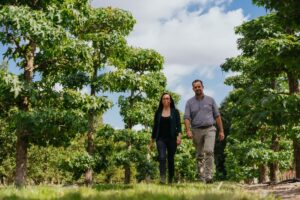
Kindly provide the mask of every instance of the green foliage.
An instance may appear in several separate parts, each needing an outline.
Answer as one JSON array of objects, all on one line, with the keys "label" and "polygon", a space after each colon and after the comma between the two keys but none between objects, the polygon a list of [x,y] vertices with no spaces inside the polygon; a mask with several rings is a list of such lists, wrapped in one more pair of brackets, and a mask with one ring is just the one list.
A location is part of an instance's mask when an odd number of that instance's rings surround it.
[{"label": "green foliage", "polygon": [[[135,164],[137,172],[136,178],[139,181],[145,180],[147,176],[154,178],[157,172],[157,164],[153,163],[150,158],[155,156],[153,152],[149,152],[148,146],[150,133],[145,131],[134,131],[129,129],[119,130],[115,130],[108,126],[104,126],[97,132],[96,143],[97,144],[95,148],[96,154],[101,157],[96,160],[100,163],[96,165],[103,168],[94,169],[98,171],[107,170],[114,166],[123,166],[133,164]],[[101,163],[105,163],[105,165],[101,165]]]},{"label": "green foliage", "polygon": [[15,166],[14,162],[15,162],[14,150],[16,141],[16,137],[12,129],[12,128],[9,127],[9,123],[8,123],[0,118],[0,144],[1,148],[0,155],[0,183],[3,184],[7,184],[12,182],[13,178],[13,170]]},{"label": "green foliage", "polygon": [[86,152],[76,152],[78,153],[74,154],[66,160],[61,163],[60,167],[64,170],[72,173],[73,177],[74,180],[78,180],[87,170],[87,169],[92,168],[95,166],[95,159]]},{"label": "green foliage", "polygon": [[69,157],[71,152],[66,152],[64,148],[60,147],[59,148],[51,146],[43,147],[33,145],[29,148],[28,159],[28,164],[27,181],[30,185],[47,184],[63,184],[72,182],[73,180],[71,175],[65,171],[61,170],[60,164],[61,160],[67,160]]},{"label": "green foliage", "polygon": [[152,50],[147,50],[136,48],[130,48],[127,53],[128,57],[124,62],[124,66],[121,66],[101,77],[101,82],[106,84],[107,90],[121,92],[128,92],[130,96],[120,96],[119,99],[120,113],[123,118],[127,128],[132,128],[134,125],[141,124],[147,127],[152,126],[152,120],[157,102],[158,102],[160,94],[164,91],[166,84],[166,79],[161,71],[163,62],[163,58],[156,52]]},{"label": "green foliage", "polygon": [[239,140],[233,138],[238,138],[231,132],[231,136],[227,138],[227,145],[225,150],[226,156],[226,167],[227,177],[231,180],[239,181],[242,180],[247,180],[253,178],[258,178],[258,166],[269,163],[274,162],[278,162],[279,166],[282,171],[290,169],[292,165],[292,148],[291,142],[286,141],[282,141],[280,145],[280,152],[275,152],[270,149],[271,142],[267,141],[263,143],[261,141],[255,140],[255,138],[244,141]]},{"label": "green foliage", "polygon": [[297,0],[287,0],[283,1],[271,0],[252,0],[255,4],[259,6],[263,6],[266,8],[276,12],[281,19],[282,23],[287,26],[294,27],[298,27],[299,29],[300,21],[299,23],[300,13],[299,9],[300,5],[300,2]]},{"label": "green foliage", "polygon": [[183,138],[181,143],[177,148],[177,150],[175,156],[175,180],[179,182],[193,181],[196,180],[196,172],[197,174],[196,165],[195,154],[196,154],[194,146],[192,142],[192,141],[187,138]]},{"label": "green foliage", "polygon": [[[89,17],[83,25],[81,30],[80,33],[81,33],[85,32],[88,37],[92,35],[89,34],[95,34],[95,35],[103,33],[103,34],[110,35],[119,34],[125,36],[129,34],[131,32],[136,21],[135,20],[130,12],[122,10],[118,8],[115,8],[109,7],[107,8],[91,8],[90,11],[90,16]],[[95,37],[93,38],[88,38],[91,40],[96,40],[101,41],[102,39],[98,39]]]},{"label": "green foliage", "polygon": [[[5,91],[6,96],[1,95],[1,98],[9,98],[14,99],[11,97],[6,97],[11,95],[12,92],[14,96],[15,99],[18,96],[22,89],[22,84],[17,76],[8,72],[7,67],[8,69],[7,63],[5,63],[4,62],[3,67],[0,68],[0,87],[2,91]],[[3,99],[2,103],[6,103],[8,101],[4,99]]]},{"label": "green foliage", "polygon": [[30,131],[31,134],[29,140],[31,142],[38,145],[45,146],[51,144],[55,146],[67,145],[72,137],[73,139],[77,133],[84,132],[87,126],[87,121],[82,119],[82,112],[70,111],[63,111],[59,109],[50,109],[35,110],[30,112],[25,112],[19,111],[12,114],[11,118],[12,122],[10,123],[15,123],[16,129],[24,129]]}]

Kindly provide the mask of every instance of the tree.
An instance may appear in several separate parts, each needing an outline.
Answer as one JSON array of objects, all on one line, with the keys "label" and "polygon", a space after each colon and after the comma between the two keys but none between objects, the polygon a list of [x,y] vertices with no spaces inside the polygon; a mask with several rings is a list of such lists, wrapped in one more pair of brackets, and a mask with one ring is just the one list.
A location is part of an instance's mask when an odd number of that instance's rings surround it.
[{"label": "tree", "polygon": [[[123,118],[125,124],[125,128],[128,129],[128,135],[133,127],[134,126],[140,124],[151,128],[153,120],[153,114],[157,105],[157,103],[161,94],[164,90],[166,85],[166,79],[162,73],[163,57],[153,50],[142,49],[138,48],[129,48],[127,52],[127,58],[123,65],[119,65],[117,69],[107,74],[107,76],[103,77],[103,81],[106,82],[109,90],[119,92],[127,92],[129,96],[120,96],[119,99],[120,113]],[[125,183],[130,183],[130,178],[131,174],[130,167],[130,161],[124,164],[125,172]],[[132,143],[128,140],[127,145],[128,152],[132,147]]]},{"label": "tree", "polygon": [[[27,157],[27,150],[30,143],[35,143],[39,145],[44,145],[50,143],[57,145],[65,144],[79,129],[83,124],[84,120],[78,120],[83,116],[80,110],[65,109],[65,97],[61,101],[64,92],[57,92],[53,90],[54,82],[50,77],[64,71],[88,67],[90,63],[91,53],[91,49],[81,41],[73,37],[69,29],[66,28],[68,24],[75,23],[73,16],[76,12],[76,4],[85,5],[88,1],[66,1],[62,2],[50,1],[37,1],[33,2],[17,1],[2,1],[0,8],[0,39],[3,45],[7,45],[8,48],[4,55],[6,58],[15,60],[17,66],[23,70],[23,74],[18,77],[20,83],[17,88],[12,84],[7,84],[17,96],[8,100],[12,103],[10,123],[14,123],[17,135],[16,150],[16,165],[15,182],[16,186],[22,186],[25,184]],[[41,75],[42,81],[34,81],[34,76],[39,72]],[[7,74],[5,80],[8,80],[11,75]],[[5,95],[3,90],[0,95]],[[44,100],[39,102],[38,98]]]},{"label": "tree", "polygon": [[[287,34],[286,29],[279,17],[277,13],[271,13],[266,16],[260,17],[245,23],[238,27],[235,31],[243,36],[238,41],[238,46],[243,52],[241,56],[233,59],[228,59],[226,64],[223,65],[223,69],[243,72],[243,74],[247,73],[247,76],[254,80],[261,79],[269,82],[269,92],[270,96],[265,98],[264,105],[269,105],[268,107],[270,118],[267,122],[271,125],[279,128],[273,130],[280,130],[280,126],[284,125],[288,125],[290,129],[288,137],[294,138],[292,128],[299,126],[298,117],[294,115],[294,110],[290,110],[290,106],[294,105],[294,100],[298,95],[289,96],[284,83],[288,83],[292,82],[295,87],[295,77],[297,77],[299,73],[296,63],[299,63],[299,59],[296,55],[299,51],[299,44],[297,41],[297,36],[294,34]],[[278,136],[273,135],[273,143],[272,148],[277,151],[278,149]],[[245,61],[250,60],[251,62],[245,69]],[[279,168],[275,165],[271,165],[275,168]],[[298,159],[295,157],[296,163]],[[285,81],[287,79],[290,81]]]},{"label": "tree", "polygon": [[[278,21],[285,31],[281,33],[281,37],[277,38],[273,38],[267,39],[262,41],[259,49],[258,50],[257,55],[264,56],[272,56],[267,59],[262,59],[263,63],[270,62],[275,62],[279,64],[284,67],[284,72],[287,74],[290,94],[298,96],[300,92],[299,85],[300,70],[299,65],[299,56],[300,45],[298,33],[300,29],[300,2],[296,0],[281,1],[271,0],[253,0],[254,3],[260,6],[263,6],[267,8],[275,11],[275,13],[278,17]],[[294,150],[294,155],[296,170],[296,178],[300,178],[300,142],[298,137],[294,136],[293,142]],[[262,50],[266,48],[270,51],[264,51]],[[297,121],[296,124],[294,122],[294,126],[297,125]],[[260,55],[263,52],[265,54]]]},{"label": "tree", "polygon": [[[87,72],[82,72],[83,76],[85,76],[85,84],[90,87],[90,94],[91,98],[97,99],[97,93],[104,91],[104,87],[101,77],[105,74],[104,70],[106,65],[114,65],[114,60],[122,60],[124,56],[124,52],[126,48],[126,43],[125,36],[129,34],[135,24],[135,20],[129,12],[114,8],[90,8],[89,10],[88,17],[84,23],[76,30],[76,34],[80,38],[91,44],[93,48],[92,57],[92,68]],[[87,150],[88,154],[93,157],[94,151],[94,136],[96,129],[96,118],[102,115],[105,109],[98,109],[92,108],[88,110],[88,121]],[[86,185],[92,185],[92,167],[87,169],[85,176],[85,181]],[[112,105],[108,104],[105,108],[106,109]],[[102,74],[99,72],[102,70]]]}]

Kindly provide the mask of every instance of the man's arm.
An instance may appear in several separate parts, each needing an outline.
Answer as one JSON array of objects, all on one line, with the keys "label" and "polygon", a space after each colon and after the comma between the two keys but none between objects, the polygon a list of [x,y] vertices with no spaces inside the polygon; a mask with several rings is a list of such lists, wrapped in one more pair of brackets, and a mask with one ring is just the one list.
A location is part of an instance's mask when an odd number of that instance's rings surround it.
[{"label": "man's arm", "polygon": [[187,135],[187,137],[191,139],[192,137],[192,133],[190,129],[191,122],[190,121],[190,116],[191,112],[190,111],[190,107],[189,102],[187,102],[185,107],[184,120],[185,128]]},{"label": "man's arm", "polygon": [[216,119],[216,121],[219,131],[219,140],[222,141],[225,137],[223,127],[221,116],[220,114]]},{"label": "man's arm", "polygon": [[193,137],[192,133],[190,129],[190,120],[189,119],[185,119],[184,121],[185,127],[187,133],[187,137],[191,139]]}]

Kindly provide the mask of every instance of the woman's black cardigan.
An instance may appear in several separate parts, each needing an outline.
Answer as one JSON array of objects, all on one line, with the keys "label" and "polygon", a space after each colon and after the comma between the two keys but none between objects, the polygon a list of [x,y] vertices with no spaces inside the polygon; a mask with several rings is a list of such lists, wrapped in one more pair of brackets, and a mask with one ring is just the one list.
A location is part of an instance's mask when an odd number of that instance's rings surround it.
[{"label": "woman's black cardigan", "polygon": [[[171,128],[171,133],[172,139],[176,139],[179,133],[181,133],[182,130],[181,129],[180,114],[178,110],[174,108],[171,108],[170,118]],[[162,115],[162,110],[158,111],[156,111],[154,118],[154,124],[152,132],[152,139],[158,139],[159,131],[160,120]]]}]

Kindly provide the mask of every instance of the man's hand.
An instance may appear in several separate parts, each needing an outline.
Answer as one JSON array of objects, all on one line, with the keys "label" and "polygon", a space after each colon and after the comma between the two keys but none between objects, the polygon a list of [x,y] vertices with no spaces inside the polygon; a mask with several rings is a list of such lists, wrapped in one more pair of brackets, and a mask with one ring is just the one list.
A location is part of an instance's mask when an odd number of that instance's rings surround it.
[{"label": "man's hand", "polygon": [[219,131],[219,140],[222,141],[223,141],[225,137],[224,132],[225,131]]},{"label": "man's hand", "polygon": [[193,137],[193,135],[190,129],[189,131],[188,129],[187,133],[187,137],[190,139],[194,138]]}]

